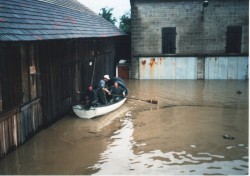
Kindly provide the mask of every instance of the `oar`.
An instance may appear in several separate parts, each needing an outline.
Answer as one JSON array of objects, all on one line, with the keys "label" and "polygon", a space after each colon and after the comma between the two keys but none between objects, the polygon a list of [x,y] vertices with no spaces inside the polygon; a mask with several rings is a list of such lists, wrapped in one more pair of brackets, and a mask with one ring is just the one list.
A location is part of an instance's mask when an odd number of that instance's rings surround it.
[{"label": "oar", "polygon": [[143,101],[153,104],[158,104],[160,102],[157,100],[151,100],[153,99],[149,100],[145,100],[134,98],[127,97],[125,98],[131,99]]},{"label": "oar", "polygon": [[[152,100],[145,100],[136,98],[126,97],[124,98],[131,99],[138,100],[147,102],[153,104],[157,104],[160,102],[156,100],[154,100],[150,99]],[[116,96],[123,97],[120,95],[112,94],[110,95]]]}]

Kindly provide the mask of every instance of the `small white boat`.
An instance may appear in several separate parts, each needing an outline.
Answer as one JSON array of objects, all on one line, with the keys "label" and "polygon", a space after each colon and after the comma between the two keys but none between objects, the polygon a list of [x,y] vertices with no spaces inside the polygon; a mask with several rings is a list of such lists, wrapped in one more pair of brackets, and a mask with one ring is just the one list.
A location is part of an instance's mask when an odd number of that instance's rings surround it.
[{"label": "small white boat", "polygon": [[72,107],[74,112],[78,117],[83,118],[89,119],[95,117],[103,115],[113,111],[119,108],[119,107],[123,105],[127,98],[124,98],[119,101],[115,103],[110,104],[103,106],[92,107],[88,110],[84,109],[84,106],[82,105],[75,105]]},{"label": "small white boat", "polygon": [[[83,107],[85,106],[80,104],[72,106],[74,112],[78,117],[83,118],[89,119],[95,117],[100,116],[106,114],[115,110],[121,106],[123,105],[127,98],[125,97],[116,102],[107,104],[108,105],[99,105],[95,107],[91,107],[88,110]],[[111,85],[113,85],[113,82],[117,82],[126,92],[125,91],[127,97],[129,92],[128,90],[126,86],[125,87],[125,82],[121,79],[117,77],[112,77],[109,83]]]}]

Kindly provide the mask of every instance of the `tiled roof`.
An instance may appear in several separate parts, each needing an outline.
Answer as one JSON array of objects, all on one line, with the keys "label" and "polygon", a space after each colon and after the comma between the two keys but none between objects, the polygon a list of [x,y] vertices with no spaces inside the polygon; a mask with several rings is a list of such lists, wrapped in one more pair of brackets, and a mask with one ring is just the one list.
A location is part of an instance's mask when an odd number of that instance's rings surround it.
[{"label": "tiled roof", "polygon": [[124,35],[126,34],[123,32],[114,25],[93,12],[92,11],[75,0],[0,0],[0,41],[21,41],[44,40],[55,39],[78,38],[101,37],[108,37]]}]

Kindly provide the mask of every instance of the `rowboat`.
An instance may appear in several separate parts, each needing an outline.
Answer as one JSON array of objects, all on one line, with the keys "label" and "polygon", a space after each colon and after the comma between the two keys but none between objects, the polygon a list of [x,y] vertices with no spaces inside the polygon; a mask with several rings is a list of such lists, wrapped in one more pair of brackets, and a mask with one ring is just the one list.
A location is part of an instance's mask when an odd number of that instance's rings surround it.
[{"label": "rowboat", "polygon": [[[87,119],[91,119],[91,118],[99,116],[104,115],[113,111],[117,109],[123,105],[127,99],[125,96],[124,98],[122,98],[118,101],[117,102],[109,103],[106,105],[98,105],[95,107],[91,107],[88,110],[84,108],[84,105],[80,104],[79,104],[72,106],[72,108],[74,112],[78,117]],[[114,81],[118,82],[119,86],[126,90],[126,97],[128,94],[128,90],[123,80],[119,78],[115,77],[112,77],[109,83],[110,86]]]},{"label": "rowboat", "polygon": [[105,106],[104,105],[95,107],[92,107],[89,109],[88,110],[84,109],[84,106],[79,104],[80,105],[75,105],[72,107],[74,112],[78,117],[83,118],[89,119],[95,117],[103,115],[113,111],[117,109],[122,106],[125,102],[127,98],[124,98],[119,101],[118,102],[109,104]]}]

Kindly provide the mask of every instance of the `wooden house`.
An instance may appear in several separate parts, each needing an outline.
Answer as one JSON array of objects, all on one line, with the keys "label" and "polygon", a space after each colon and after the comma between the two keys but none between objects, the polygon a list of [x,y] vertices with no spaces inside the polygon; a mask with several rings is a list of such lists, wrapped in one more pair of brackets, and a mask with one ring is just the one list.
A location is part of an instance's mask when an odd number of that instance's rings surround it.
[{"label": "wooden house", "polygon": [[116,53],[117,49],[116,45],[127,35],[112,24],[96,14],[75,0],[8,0],[0,2],[0,156],[4,156],[8,152],[14,149],[26,141],[41,129],[49,125],[71,109],[71,105],[79,99],[76,90],[82,90],[90,84],[95,84],[100,80],[105,73],[115,77],[115,64],[121,55]]},{"label": "wooden house", "polygon": [[131,78],[140,79],[244,79],[248,78],[249,31],[249,0],[166,0],[130,0],[131,4],[131,16],[132,20],[131,39],[131,51],[132,55],[131,62]]}]

